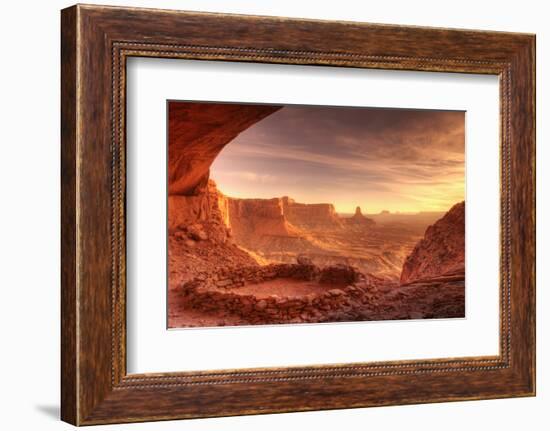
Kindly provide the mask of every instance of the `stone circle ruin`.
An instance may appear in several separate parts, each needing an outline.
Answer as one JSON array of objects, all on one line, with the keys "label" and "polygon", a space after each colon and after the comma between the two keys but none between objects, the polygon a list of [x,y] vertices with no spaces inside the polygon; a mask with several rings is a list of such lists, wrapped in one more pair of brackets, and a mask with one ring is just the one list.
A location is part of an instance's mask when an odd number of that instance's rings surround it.
[{"label": "stone circle ruin", "polygon": [[[278,323],[301,322],[344,311],[353,307],[368,305],[369,300],[373,299],[376,288],[377,278],[363,274],[351,266],[337,265],[320,268],[312,263],[308,258],[299,256],[297,264],[275,264],[230,269],[223,269],[216,273],[200,273],[182,286],[182,292],[191,307],[206,312],[230,313],[247,319],[253,324],[264,323]],[[286,296],[271,294],[269,289],[262,295],[262,285],[267,289],[268,283],[278,279],[288,284],[307,282],[317,287],[316,292]],[[256,294],[242,293],[246,286],[257,286]]]}]

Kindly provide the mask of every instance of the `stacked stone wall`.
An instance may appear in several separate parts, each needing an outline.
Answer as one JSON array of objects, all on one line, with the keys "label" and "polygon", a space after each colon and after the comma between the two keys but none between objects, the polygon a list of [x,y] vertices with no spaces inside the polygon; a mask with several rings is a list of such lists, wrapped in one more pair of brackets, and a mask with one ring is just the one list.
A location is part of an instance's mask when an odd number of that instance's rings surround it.
[{"label": "stacked stone wall", "polygon": [[[373,297],[377,279],[363,274],[351,266],[339,265],[320,268],[312,264],[274,264],[260,267],[246,267],[229,270],[222,270],[214,274],[200,273],[182,286],[182,292],[188,305],[201,311],[228,313],[239,316],[255,323],[278,323],[307,321],[317,319],[335,310],[343,311],[368,303]],[[324,292],[301,296],[285,297],[276,295],[260,296],[239,293],[239,288],[249,284],[258,284],[275,279],[314,281],[327,287]]]}]

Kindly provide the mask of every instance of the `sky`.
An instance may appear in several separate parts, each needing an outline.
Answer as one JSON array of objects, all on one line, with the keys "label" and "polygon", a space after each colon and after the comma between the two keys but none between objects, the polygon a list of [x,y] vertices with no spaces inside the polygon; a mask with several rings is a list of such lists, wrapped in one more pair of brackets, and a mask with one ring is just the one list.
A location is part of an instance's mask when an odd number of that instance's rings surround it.
[{"label": "sky", "polygon": [[383,210],[394,212],[447,211],[454,203],[464,200],[465,142],[465,112],[459,111],[361,108],[287,105],[242,132],[222,150],[211,167],[211,178],[215,180],[220,190],[227,196],[245,198],[269,198],[287,196],[304,203],[333,203],[338,213],[352,213],[358,205],[364,213],[377,213]]}]

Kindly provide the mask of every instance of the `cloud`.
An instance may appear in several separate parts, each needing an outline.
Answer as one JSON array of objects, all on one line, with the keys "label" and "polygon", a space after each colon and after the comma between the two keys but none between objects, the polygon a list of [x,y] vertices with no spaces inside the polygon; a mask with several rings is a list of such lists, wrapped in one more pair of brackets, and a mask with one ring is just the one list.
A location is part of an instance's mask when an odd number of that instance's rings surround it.
[{"label": "cloud", "polygon": [[249,171],[231,171],[226,173],[226,175],[232,177],[247,181],[254,182],[265,183],[274,182],[278,179],[275,175],[265,174],[261,174]]},{"label": "cloud", "polygon": [[361,108],[340,108],[305,106],[286,106],[243,132],[225,147],[212,166],[212,176],[224,191],[246,197],[269,197],[289,195],[307,202],[338,202],[342,208],[359,204],[377,208],[389,205],[395,210],[428,209],[446,209],[455,202],[464,198],[464,112],[450,111]]}]

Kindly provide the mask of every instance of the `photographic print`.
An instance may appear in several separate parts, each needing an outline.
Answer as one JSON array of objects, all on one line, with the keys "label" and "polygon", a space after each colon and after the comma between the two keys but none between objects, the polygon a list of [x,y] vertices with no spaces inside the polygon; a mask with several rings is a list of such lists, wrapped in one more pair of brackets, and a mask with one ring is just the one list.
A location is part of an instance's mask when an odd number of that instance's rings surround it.
[{"label": "photographic print", "polygon": [[176,328],[397,320],[465,317],[465,112],[415,109],[168,101],[168,328]]}]

